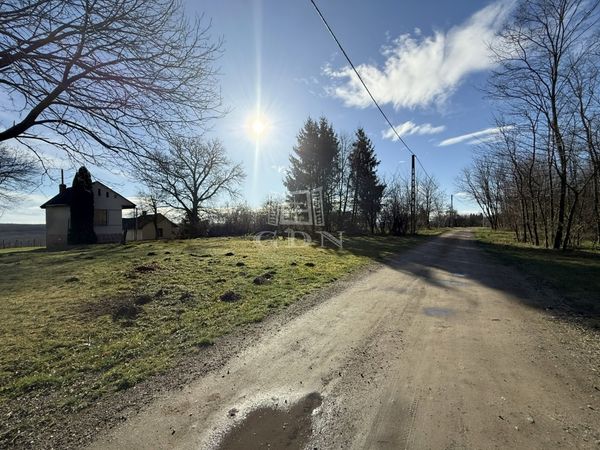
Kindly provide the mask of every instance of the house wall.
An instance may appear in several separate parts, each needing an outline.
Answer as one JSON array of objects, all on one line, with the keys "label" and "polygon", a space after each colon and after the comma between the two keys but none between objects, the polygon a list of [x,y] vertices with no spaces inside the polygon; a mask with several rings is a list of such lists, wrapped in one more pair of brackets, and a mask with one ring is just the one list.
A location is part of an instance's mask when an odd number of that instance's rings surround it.
[{"label": "house wall", "polygon": [[179,227],[168,221],[166,221],[161,225],[163,229],[163,234],[164,238],[170,239],[174,239],[178,237],[179,233]]},{"label": "house wall", "polygon": [[94,210],[108,210],[108,219],[106,225],[94,225],[94,229],[99,243],[120,242],[122,238],[122,208],[123,200],[118,194],[98,183],[94,181],[93,185],[94,199]]},{"label": "house wall", "polygon": [[[158,227],[163,229],[162,238],[165,239],[174,239],[177,235],[177,227],[173,226],[171,222],[164,219],[158,221]],[[155,235],[154,223],[149,223],[142,229],[143,235],[143,239],[154,239]]]},{"label": "house wall", "polygon": [[46,218],[46,247],[58,247],[67,245],[68,232],[70,217],[70,208],[67,206],[54,206],[45,208]]},{"label": "house wall", "polygon": [[[131,229],[128,229],[126,233],[126,242],[130,242],[136,240],[135,238],[135,230]],[[138,238],[137,240],[140,240],[138,234]]]},{"label": "house wall", "polygon": [[[141,239],[146,240],[151,240],[155,238],[155,232],[154,225],[153,223],[149,223],[144,226],[141,230],[138,230],[138,236],[139,238],[141,235]],[[160,220],[157,227],[162,228]]]},{"label": "house wall", "polygon": [[[178,227],[173,225],[170,221],[163,219],[159,220],[158,227],[163,229],[163,239],[172,239],[177,237]],[[155,237],[154,223],[148,223],[141,229],[137,230],[137,240],[153,240]],[[136,240],[135,236],[135,230],[129,229],[127,231],[126,240],[127,242]]]}]

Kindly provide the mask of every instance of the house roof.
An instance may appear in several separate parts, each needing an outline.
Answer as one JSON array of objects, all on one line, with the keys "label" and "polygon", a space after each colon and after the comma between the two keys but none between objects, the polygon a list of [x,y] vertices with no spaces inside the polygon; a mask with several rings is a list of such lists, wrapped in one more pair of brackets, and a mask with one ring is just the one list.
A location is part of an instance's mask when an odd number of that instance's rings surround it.
[{"label": "house roof", "polygon": [[73,188],[69,187],[52,198],[39,207],[43,209],[50,206],[69,206],[71,201],[72,193],[72,189]]},{"label": "house roof", "polygon": [[[59,206],[70,206],[71,199],[72,195],[72,187],[67,187],[64,191],[59,193],[40,206],[40,208],[44,209],[48,207]],[[98,187],[106,189],[116,194],[121,201],[121,207],[124,209],[130,209],[135,208],[135,204],[116,192],[112,189],[100,182],[94,181],[92,184],[94,190],[98,188]]]},{"label": "house roof", "polygon": [[[142,229],[147,225],[153,223],[155,214],[144,214],[137,217],[137,229]],[[123,224],[123,229],[135,229],[136,218],[125,218],[121,220]],[[157,214],[159,222],[164,220],[170,222],[172,226],[177,227],[178,225],[174,223],[162,214],[159,213]]]}]

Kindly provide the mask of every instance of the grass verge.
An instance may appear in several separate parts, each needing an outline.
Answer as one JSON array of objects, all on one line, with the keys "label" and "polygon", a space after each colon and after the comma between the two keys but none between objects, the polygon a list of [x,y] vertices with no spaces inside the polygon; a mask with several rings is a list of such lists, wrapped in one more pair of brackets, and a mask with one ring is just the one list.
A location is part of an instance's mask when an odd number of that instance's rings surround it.
[{"label": "grass verge", "polygon": [[600,329],[600,252],[588,250],[584,251],[557,251],[533,246],[517,242],[514,237],[514,233],[507,231],[494,231],[489,229],[481,228],[475,230],[475,235],[483,247],[498,258],[540,281],[554,290],[564,299],[566,308],[572,313],[590,319],[590,324],[594,327]]}]

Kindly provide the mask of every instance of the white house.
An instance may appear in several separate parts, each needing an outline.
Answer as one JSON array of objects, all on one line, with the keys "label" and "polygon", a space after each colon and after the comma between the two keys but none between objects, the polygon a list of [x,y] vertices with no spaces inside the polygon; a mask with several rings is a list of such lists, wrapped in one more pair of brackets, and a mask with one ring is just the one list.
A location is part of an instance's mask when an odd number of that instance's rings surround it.
[{"label": "white house", "polygon": [[[123,219],[123,228],[126,233],[126,241],[143,240],[148,240],[155,239],[156,233],[154,222],[155,215],[143,212],[140,216],[132,218],[127,218]],[[177,237],[179,229],[178,225],[174,223],[162,214],[158,213],[156,217],[159,239],[173,239]]]},{"label": "white house", "polygon": [[[95,180],[92,184],[94,195],[94,229],[99,243],[120,242],[123,238],[122,215],[122,209],[134,209],[136,205],[102,183]],[[59,186],[59,193],[41,206],[46,211],[46,247],[58,247],[67,245],[67,240],[70,223],[70,202],[73,189],[62,183]]]}]

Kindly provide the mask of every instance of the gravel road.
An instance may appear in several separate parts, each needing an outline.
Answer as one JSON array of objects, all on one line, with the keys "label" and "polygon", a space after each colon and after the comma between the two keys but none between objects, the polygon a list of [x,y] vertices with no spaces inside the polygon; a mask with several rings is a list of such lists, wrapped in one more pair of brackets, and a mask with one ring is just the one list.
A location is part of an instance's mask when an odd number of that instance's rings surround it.
[{"label": "gravel road", "polygon": [[468,231],[455,231],[431,240],[358,279],[346,289],[310,309],[281,327],[263,335],[219,369],[180,389],[162,396],[126,422],[98,437],[90,448],[232,449],[236,448],[401,449],[508,449],[600,448],[600,370],[597,355],[582,347],[585,337],[576,329],[553,319],[543,307],[555,301],[511,268],[495,262],[478,247]]}]

